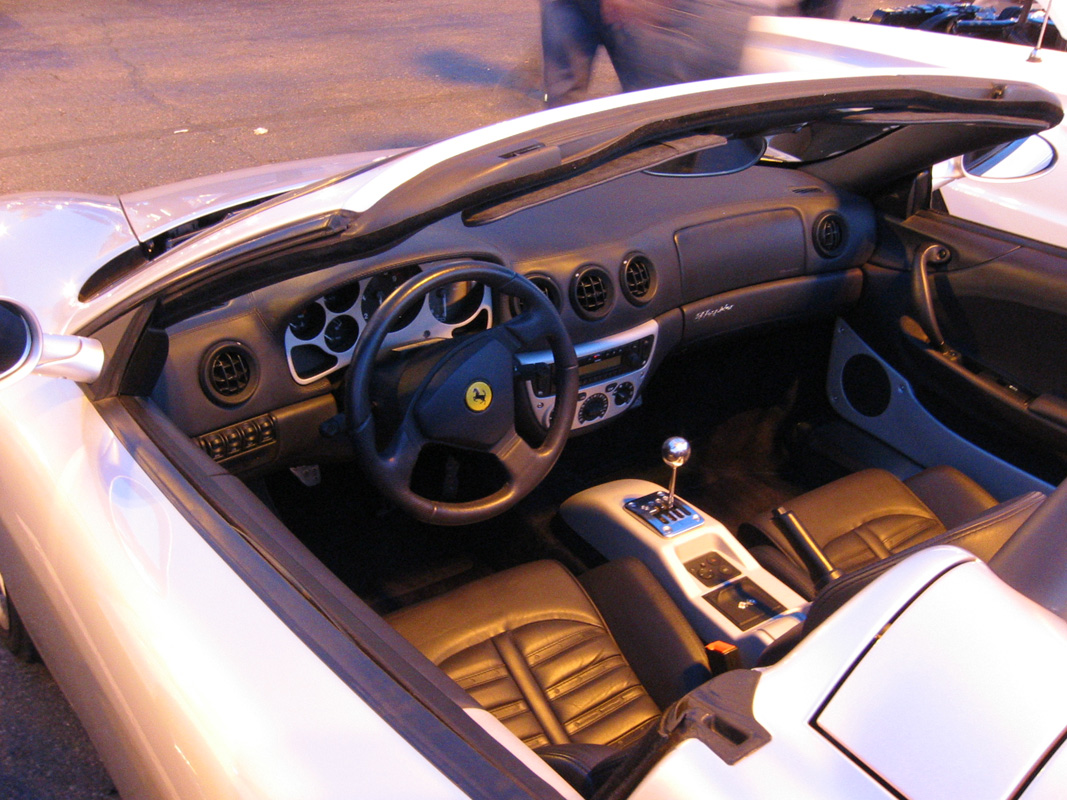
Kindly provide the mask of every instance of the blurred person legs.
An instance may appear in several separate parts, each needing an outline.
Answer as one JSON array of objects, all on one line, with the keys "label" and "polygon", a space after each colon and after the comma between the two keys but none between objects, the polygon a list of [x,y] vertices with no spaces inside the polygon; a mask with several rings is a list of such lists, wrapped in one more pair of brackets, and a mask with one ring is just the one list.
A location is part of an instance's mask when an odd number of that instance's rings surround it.
[{"label": "blurred person legs", "polygon": [[602,43],[599,0],[541,0],[541,28],[545,98],[549,108],[582,100],[588,87],[597,50]]},{"label": "blurred person legs", "polygon": [[644,23],[628,14],[617,15],[609,19],[603,11],[609,10],[608,0],[602,5],[601,0],[541,0],[542,44],[543,50],[545,99],[549,108],[583,100],[588,88],[597,51],[602,45],[607,52],[624,92],[675,82],[657,65],[655,55],[660,49],[655,44],[655,35],[649,36]]},{"label": "blurred person legs", "polygon": [[[780,12],[775,0],[752,0],[743,3],[726,0],[541,0],[545,98],[550,108],[584,99],[598,48],[605,47],[624,92],[737,74],[749,19],[754,15]],[[829,3],[835,0],[805,0],[814,3]]]}]

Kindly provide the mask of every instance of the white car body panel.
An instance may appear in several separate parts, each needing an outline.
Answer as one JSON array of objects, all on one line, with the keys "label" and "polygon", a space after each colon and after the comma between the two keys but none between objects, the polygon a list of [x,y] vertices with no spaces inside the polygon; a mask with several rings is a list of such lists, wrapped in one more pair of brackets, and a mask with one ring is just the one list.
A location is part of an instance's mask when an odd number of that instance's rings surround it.
[{"label": "white car body panel", "polygon": [[100,196],[36,193],[0,198],[0,258],[5,267],[0,283],[0,294],[14,298],[33,309],[46,333],[59,333],[79,306],[78,293],[87,278],[97,269],[139,244],[117,199]]},{"label": "white car body panel", "polygon": [[[1031,47],[879,25],[829,20],[756,16],[751,20],[742,63],[743,70],[758,73],[786,71],[842,75],[857,69],[939,67],[968,74],[1025,80],[1053,91],[1063,103],[1067,98],[1067,52],[1042,50],[1039,62],[1028,61]],[[989,179],[967,175],[940,188],[946,204],[952,214],[989,226],[1067,248],[1067,206],[1062,199],[1067,192],[1067,128],[1063,124],[1043,134],[1060,156],[1058,162],[1039,174],[1017,179]]]},{"label": "white car body panel", "polygon": [[147,241],[160,234],[213,211],[241,205],[297,189],[315,182],[348,172],[405,151],[405,149],[389,149],[303,160],[237,170],[219,175],[201,177],[121,195],[120,201],[129,219],[131,227],[140,241]]},{"label": "white car body panel", "polygon": [[[0,389],[0,444],[9,463],[21,462],[25,469],[0,473],[0,494],[6,498],[39,493],[41,485],[54,487],[53,502],[24,506],[18,514],[5,502],[0,517],[11,537],[1,555],[9,591],[21,598],[41,598],[48,610],[32,602],[19,605],[23,617],[61,620],[36,641],[60,683],[76,677],[83,687],[87,670],[96,689],[70,698],[126,798],[349,798],[357,787],[360,797],[397,798],[396,776],[403,775],[405,792],[418,797],[458,798],[466,796],[373,711],[285,625],[179,513],[122,446],[75,382],[31,375]],[[30,593],[21,581],[31,573],[38,590]],[[80,531],[65,527],[72,518],[82,521]],[[132,752],[145,760],[131,764]]]},{"label": "white car body panel", "polygon": [[[986,566],[958,548],[938,547],[917,554],[876,580],[819,627],[778,664],[763,671],[754,699],[754,716],[773,736],[772,742],[730,767],[694,740],[686,741],[659,763],[631,796],[636,800],[667,798],[888,798],[894,796],[810,722],[815,719],[849,744],[850,749],[906,797],[920,799],[956,797],[1011,797],[1062,734],[1067,713],[1067,694],[1062,687],[1062,666],[1067,656],[1067,623],[1005,586]],[[1063,771],[1061,752],[1027,791],[1044,798]],[[1004,658],[993,643],[1012,641],[1017,658]],[[833,692],[844,699],[839,715],[834,702],[822,709]]]}]

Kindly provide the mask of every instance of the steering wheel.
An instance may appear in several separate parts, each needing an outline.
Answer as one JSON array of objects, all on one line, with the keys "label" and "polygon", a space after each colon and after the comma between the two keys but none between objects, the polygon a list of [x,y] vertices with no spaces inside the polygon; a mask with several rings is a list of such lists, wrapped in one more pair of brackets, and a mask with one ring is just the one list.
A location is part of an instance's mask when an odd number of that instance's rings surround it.
[{"label": "steering wheel", "polygon": [[[558,312],[546,296],[531,282],[504,266],[480,263],[453,265],[417,274],[395,290],[372,315],[357,343],[349,370],[347,415],[349,433],[364,471],[383,493],[414,518],[439,525],[460,525],[486,520],[512,507],[543,480],[562,452],[574,417],[578,391],[578,374],[576,353]],[[382,452],[378,450],[371,397],[376,358],[387,335],[404,313],[416,307],[424,296],[436,289],[460,281],[474,281],[521,300],[522,313],[483,332],[463,337],[436,363],[414,391],[396,431]],[[503,468],[505,485],[486,497],[461,503],[429,500],[411,489],[411,479],[419,454],[426,445],[435,443],[493,455]],[[554,361],[556,392],[554,415],[542,444],[531,446],[516,430],[516,354],[544,338],[548,341]]]}]

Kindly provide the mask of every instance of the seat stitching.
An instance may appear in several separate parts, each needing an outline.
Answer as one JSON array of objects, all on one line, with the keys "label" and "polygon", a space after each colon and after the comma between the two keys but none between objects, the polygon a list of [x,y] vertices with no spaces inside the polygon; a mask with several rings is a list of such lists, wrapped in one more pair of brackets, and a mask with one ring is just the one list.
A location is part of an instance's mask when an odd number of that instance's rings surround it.
[{"label": "seat stitching", "polygon": [[581,713],[564,724],[569,734],[577,733],[589,727],[602,719],[609,714],[627,706],[647,695],[642,687],[631,685],[593,707]]},{"label": "seat stitching", "polygon": [[652,716],[638,724],[611,740],[608,745],[614,747],[620,747],[624,744],[630,744],[628,740],[634,737],[635,732],[643,732],[656,724],[657,717]]},{"label": "seat stitching", "polygon": [[498,666],[484,669],[474,673],[453,679],[465,687],[481,686],[508,676],[506,665],[498,665]]},{"label": "seat stitching", "polygon": [[605,635],[604,629],[587,623],[581,623],[583,628],[575,631],[568,635],[552,641],[533,650],[526,654],[527,662],[533,665],[544,659],[565,653],[596,637]]},{"label": "seat stitching", "polygon": [[[939,524],[936,520],[917,519],[912,525],[897,532],[892,536],[886,538],[886,545],[892,554],[900,547],[903,542],[908,542],[927,532],[933,527],[935,531]],[[930,538],[940,534],[934,533]]]},{"label": "seat stitching", "polygon": [[502,722],[513,719],[525,713],[533,715],[527,703],[523,700],[517,700],[505,704],[485,708]]},{"label": "seat stitching", "polygon": [[614,654],[598,660],[556,682],[545,689],[545,694],[551,699],[558,699],[576,691],[605,676],[629,667],[619,654]]}]

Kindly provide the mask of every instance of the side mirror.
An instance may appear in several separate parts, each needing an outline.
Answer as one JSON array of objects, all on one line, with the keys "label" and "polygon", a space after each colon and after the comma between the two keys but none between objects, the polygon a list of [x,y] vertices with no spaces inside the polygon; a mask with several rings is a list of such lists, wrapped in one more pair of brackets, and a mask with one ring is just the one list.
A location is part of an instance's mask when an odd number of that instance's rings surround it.
[{"label": "side mirror", "polygon": [[90,383],[98,378],[103,368],[104,352],[100,343],[93,339],[75,336],[44,334],[36,317],[31,310],[13,300],[0,297],[0,384],[12,383],[32,373],[69,379],[82,383]]}]

